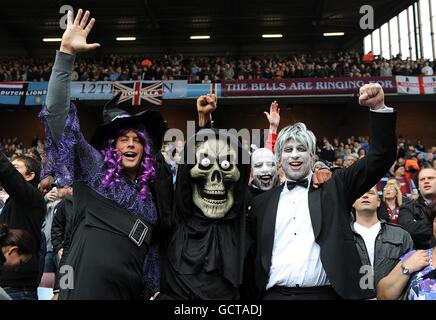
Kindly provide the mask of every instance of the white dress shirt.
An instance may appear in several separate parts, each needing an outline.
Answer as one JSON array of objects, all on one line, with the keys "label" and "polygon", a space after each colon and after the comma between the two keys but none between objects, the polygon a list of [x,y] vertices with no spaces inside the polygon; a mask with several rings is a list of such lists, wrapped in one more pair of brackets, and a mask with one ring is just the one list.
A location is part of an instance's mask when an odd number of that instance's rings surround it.
[{"label": "white dress shirt", "polygon": [[[305,188],[297,185],[293,190],[289,191],[285,182],[278,204],[273,247],[271,264],[267,286],[267,290],[276,285],[290,287],[306,287],[323,286],[331,284],[328,280],[320,258],[320,247],[315,240],[309,209],[308,198],[309,187]],[[310,186],[312,174],[308,177]]]}]

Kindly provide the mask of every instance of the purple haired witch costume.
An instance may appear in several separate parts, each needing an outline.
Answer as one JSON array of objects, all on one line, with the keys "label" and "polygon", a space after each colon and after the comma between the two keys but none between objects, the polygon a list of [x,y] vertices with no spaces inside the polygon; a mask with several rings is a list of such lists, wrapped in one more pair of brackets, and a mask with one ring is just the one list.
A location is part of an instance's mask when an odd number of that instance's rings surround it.
[{"label": "purple haired witch costume", "polygon": [[[160,279],[158,245],[152,239],[153,230],[157,222],[156,202],[148,186],[155,174],[155,154],[160,148],[160,143],[166,127],[159,112],[147,111],[133,116],[120,109],[107,106],[103,116],[105,124],[98,128],[90,144],[88,144],[81,132],[75,106],[71,104],[69,94],[72,68],[75,57],[58,51],[49,84],[46,107],[42,111],[40,116],[46,127],[46,158],[43,164],[43,176],[53,175],[60,184],[67,185],[73,184],[74,194],[74,209],[71,242],[64,247],[63,264],[73,267],[74,273],[74,284],[61,284],[60,299],[140,299],[150,295],[159,290]],[[138,133],[144,146],[144,157],[137,180],[133,181],[123,174],[121,165],[112,143],[116,137],[115,132],[133,128]],[[97,151],[106,147],[105,152]]]}]

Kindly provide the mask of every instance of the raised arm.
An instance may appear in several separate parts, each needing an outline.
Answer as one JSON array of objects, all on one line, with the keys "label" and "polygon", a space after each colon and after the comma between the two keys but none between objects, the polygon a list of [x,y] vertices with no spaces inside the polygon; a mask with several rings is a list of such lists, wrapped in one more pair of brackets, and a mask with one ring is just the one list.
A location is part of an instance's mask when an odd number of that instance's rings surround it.
[{"label": "raised arm", "polygon": [[87,24],[89,16],[88,10],[84,15],[80,8],[74,22],[72,12],[68,12],[68,24],[62,38],[60,49],[57,53],[55,63],[49,83],[46,106],[40,113],[40,117],[45,126],[46,134],[45,148],[46,156],[42,164],[42,179],[49,175],[55,177],[62,185],[69,185],[78,178],[84,180],[95,172],[90,169],[96,167],[101,154],[87,143],[81,132],[75,106],[70,103],[70,92],[71,74],[76,53],[98,48],[100,44],[87,44],[86,39],[93,26],[95,20],[93,19]]},{"label": "raised arm", "polygon": [[374,186],[389,169],[395,161],[396,155],[396,135],[395,131],[396,121],[396,114],[393,109],[385,106],[383,88],[378,84],[371,84],[363,86],[360,90],[359,104],[370,108],[370,131],[371,145],[367,156],[358,161],[349,168],[338,170],[334,176],[342,180],[344,193],[350,208],[356,199],[360,197],[364,192]]},{"label": "raised arm", "polygon": [[275,142],[276,142],[277,137],[277,133],[280,122],[280,109],[278,104],[277,101],[273,101],[271,104],[270,108],[270,112],[264,112],[269,122],[269,130],[267,139],[265,145],[266,148],[270,150],[274,153]]},{"label": "raised arm", "polygon": [[71,75],[76,53],[94,49],[100,46],[98,43],[87,44],[86,39],[94,24],[95,20],[93,17],[87,25],[90,13],[87,10],[83,16],[83,9],[79,9],[78,13],[74,21],[72,12],[70,10],[67,15],[67,28],[64,33],[62,39],[60,49],[57,53],[51,76],[49,81],[46,101],[47,109],[47,113],[46,117],[48,125],[54,139],[59,139],[63,131],[70,104],[70,91]]},{"label": "raised arm", "polygon": [[208,94],[199,97],[196,103],[198,115],[199,128],[203,128],[208,126],[209,123],[212,124],[212,112],[216,111],[217,105],[217,96],[214,94]]}]

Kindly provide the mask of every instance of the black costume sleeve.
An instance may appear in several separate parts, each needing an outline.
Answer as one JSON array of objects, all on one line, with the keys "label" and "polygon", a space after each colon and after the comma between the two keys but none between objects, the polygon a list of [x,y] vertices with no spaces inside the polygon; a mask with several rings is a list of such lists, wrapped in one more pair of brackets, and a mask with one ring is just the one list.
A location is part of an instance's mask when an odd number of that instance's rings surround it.
[{"label": "black costume sleeve", "polygon": [[29,203],[37,203],[41,197],[41,195],[37,189],[24,179],[20,172],[18,172],[5,155],[0,151],[0,182],[5,190],[9,195],[13,199],[18,202]]},{"label": "black costume sleeve", "polygon": [[378,182],[383,175],[388,171],[396,159],[396,112],[388,113],[382,113],[370,111],[370,148],[367,156],[361,159],[348,168],[335,171],[338,178],[342,180],[344,197],[348,202],[350,208],[355,201]]}]

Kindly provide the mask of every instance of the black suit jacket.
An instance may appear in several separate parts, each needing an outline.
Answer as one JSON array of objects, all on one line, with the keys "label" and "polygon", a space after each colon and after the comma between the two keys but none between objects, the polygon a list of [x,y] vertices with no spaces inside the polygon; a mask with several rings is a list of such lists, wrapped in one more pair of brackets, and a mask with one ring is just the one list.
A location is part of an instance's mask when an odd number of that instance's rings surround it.
[{"label": "black suit jacket", "polygon": [[[331,179],[318,189],[310,189],[308,197],[310,214],[315,238],[321,249],[321,260],[328,278],[337,294],[346,299],[358,299],[370,297],[370,290],[362,290],[359,285],[359,281],[364,274],[359,273],[361,265],[349,221],[352,204],[362,195],[378,182],[381,177],[387,172],[395,160],[396,156],[396,137],[395,133],[396,113],[382,113],[370,112],[371,146],[368,155],[348,168],[335,171]],[[249,215],[249,231],[255,240],[256,251],[255,266],[255,280],[258,291],[258,298],[264,296],[270,270],[274,238],[276,217],[278,204],[283,184],[253,199]]]}]

